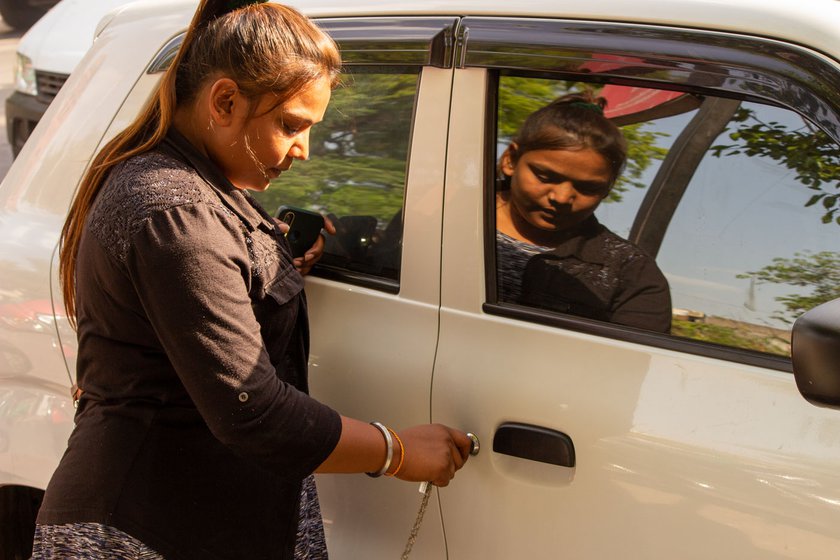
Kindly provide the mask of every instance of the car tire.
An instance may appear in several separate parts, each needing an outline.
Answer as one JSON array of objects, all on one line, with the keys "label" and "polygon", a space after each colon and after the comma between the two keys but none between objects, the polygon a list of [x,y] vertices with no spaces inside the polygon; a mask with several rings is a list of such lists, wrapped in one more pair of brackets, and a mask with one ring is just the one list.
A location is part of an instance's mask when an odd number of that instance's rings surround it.
[{"label": "car tire", "polygon": [[46,13],[47,8],[32,5],[29,0],[0,0],[0,14],[7,25],[17,30],[23,31],[29,28],[42,16]]}]

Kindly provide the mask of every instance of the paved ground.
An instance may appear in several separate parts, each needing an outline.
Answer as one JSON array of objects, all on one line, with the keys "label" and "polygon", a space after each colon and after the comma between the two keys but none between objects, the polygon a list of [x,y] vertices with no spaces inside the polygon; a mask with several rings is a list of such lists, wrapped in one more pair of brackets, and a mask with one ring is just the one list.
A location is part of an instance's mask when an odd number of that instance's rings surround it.
[{"label": "paved ground", "polygon": [[15,53],[21,33],[12,30],[0,18],[0,179],[5,176],[12,162],[11,150],[8,144],[6,133],[5,100],[13,92],[13,75],[15,59]]}]

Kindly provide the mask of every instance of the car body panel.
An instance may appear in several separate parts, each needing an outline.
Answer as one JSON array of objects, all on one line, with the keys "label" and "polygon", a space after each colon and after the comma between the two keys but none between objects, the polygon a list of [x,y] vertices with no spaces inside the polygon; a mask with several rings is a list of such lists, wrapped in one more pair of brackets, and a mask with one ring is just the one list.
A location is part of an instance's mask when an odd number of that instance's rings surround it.
[{"label": "car body panel", "polygon": [[[0,332],[8,356],[17,355],[15,370],[0,371],[0,387],[20,383],[47,398],[58,398],[70,405],[70,386],[73,382],[67,364],[74,366],[76,342],[75,335],[67,323],[58,289],[57,267],[52,266],[62,225],[72,196],[89,160],[134,84],[134,80],[124,80],[125,75],[141,76],[159,46],[166,41],[173,26],[154,18],[145,25],[121,25],[116,23],[105,32],[86,56],[84,66],[72,76],[46,112],[44,125],[37,128],[0,186],[0,279],[0,306],[5,310]],[[63,452],[62,448],[54,448],[41,459],[41,468],[16,471],[16,478],[33,487],[44,489]],[[65,442],[72,428],[72,417],[54,425],[56,438]],[[113,48],[126,53],[115,65],[105,61]],[[86,87],[101,92],[101,97],[80,95]],[[147,51],[135,47],[151,37]],[[12,482],[0,479],[0,485]]]},{"label": "car body panel", "polygon": [[[414,118],[425,125],[414,129],[406,188],[403,254],[411,256],[403,259],[399,294],[389,294],[314,277],[308,279],[307,288],[313,337],[310,364],[311,393],[350,417],[406,426],[429,422],[433,362],[438,333],[438,317],[443,168],[449,115],[447,99],[451,88],[452,70],[425,68],[421,76]],[[416,485],[360,477],[326,475],[317,477],[327,535],[335,558],[395,558],[401,554],[421,500]],[[439,507],[432,501],[415,555],[420,558],[445,558],[445,550]]]},{"label": "car body panel", "polygon": [[93,43],[95,30],[100,19],[114,9],[133,0],[62,0],[34,25],[21,39],[18,45],[18,51],[31,58],[36,69],[43,71],[65,74],[70,74]]},{"label": "car body panel", "polygon": [[[432,420],[476,432],[483,446],[450,487],[435,490],[414,554],[417,558],[606,557],[639,558],[832,558],[837,554],[840,517],[840,412],[812,406],[799,396],[791,374],[654,344],[656,334],[621,340],[601,331],[550,326],[488,312],[485,228],[486,146],[488,70],[481,68],[426,68],[422,71],[407,180],[401,280],[396,294],[315,276],[306,280],[312,324],[311,383],[313,394],[346,415],[401,427]],[[62,310],[57,279],[57,241],[71,197],[94,151],[131,121],[161,77],[146,70],[160,50],[187,26],[196,2],[153,0],[125,6],[106,26],[52,105],[0,187],[0,249],[2,318],[18,317],[11,330],[0,321],[0,391],[10,402],[34,399],[29,418],[15,418],[15,441],[39,442],[37,447],[0,442],[0,483],[44,488],[72,425],[66,416],[75,363],[75,337]],[[497,5],[485,2],[364,2],[348,8],[346,2],[296,3],[312,16],[336,18],[355,16],[507,16],[620,22],[751,34],[807,46],[838,71],[840,7],[836,2],[735,1],[724,6],[709,0],[640,1],[630,10],[622,0],[564,1]],[[317,478],[333,558],[393,558],[401,553],[421,500],[415,485],[333,474]],[[567,434],[575,446],[575,467],[548,465],[492,451],[497,428],[510,421],[539,426]]]},{"label": "car body panel", "polygon": [[0,476],[5,484],[23,485],[38,488],[44,486],[51,476],[56,464],[55,459],[64,453],[68,432],[67,427],[72,425],[74,410],[63,386],[33,378],[22,377],[3,381],[0,393]]},{"label": "car body panel", "polygon": [[[447,165],[441,295],[441,333],[435,368],[432,420],[475,431],[484,449],[448,488],[440,490],[449,558],[546,557],[547,550],[577,558],[833,558],[839,544],[836,527],[840,519],[840,477],[834,468],[840,460],[840,415],[810,405],[798,394],[792,375],[499,317],[487,316],[483,310],[485,277],[483,251],[484,178],[477,162],[482,161],[484,108],[475,101],[487,87],[484,70],[466,69],[455,74]],[[492,452],[495,430],[505,422],[517,422],[562,431],[573,440],[578,464],[572,469]],[[501,538],[487,538],[486,527],[505,533]]]},{"label": "car body panel", "polygon": [[[456,3],[440,0],[418,2],[385,0],[369,1],[354,3],[353,14],[359,16],[394,15],[427,15],[432,14],[451,15],[539,17],[562,18],[597,21],[612,21],[728,31],[787,40],[795,44],[805,44],[838,58],[840,51],[836,39],[836,30],[840,24],[840,16],[832,0],[807,0],[797,3],[781,0],[743,0],[722,5],[718,0],[641,0],[634,2],[630,11],[625,0],[595,0],[587,2],[577,2],[573,0],[525,0],[515,3],[494,3],[481,0],[465,0]],[[309,3],[289,2],[315,17],[325,17],[347,14],[347,4],[341,0],[331,0],[327,2]]]},{"label": "car body panel", "polygon": [[[634,2],[632,11],[628,10],[625,0],[595,0],[583,3],[572,0],[524,0],[515,5],[488,2],[481,0],[465,0],[454,3],[443,0],[396,2],[392,0],[369,0],[355,3],[350,8],[344,0],[322,0],[317,2],[287,2],[312,17],[348,17],[409,15],[496,16],[539,17],[635,23],[698,29],[711,29],[784,40],[794,44],[807,45],[836,59],[840,57],[840,48],[836,40],[836,30],[840,24],[840,15],[834,0],[804,0],[795,4],[785,0],[742,0],[725,4],[725,10],[718,0],[641,0]],[[137,0],[121,9],[119,17],[124,20],[140,19],[150,12],[179,13],[184,27],[188,22],[197,4],[194,0]]]}]

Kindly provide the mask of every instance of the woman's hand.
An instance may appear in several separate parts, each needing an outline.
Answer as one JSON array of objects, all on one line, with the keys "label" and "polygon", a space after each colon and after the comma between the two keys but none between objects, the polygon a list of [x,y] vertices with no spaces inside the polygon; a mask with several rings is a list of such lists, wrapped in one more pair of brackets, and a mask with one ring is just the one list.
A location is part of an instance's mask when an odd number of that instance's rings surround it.
[{"label": "woman's hand", "polygon": [[[466,433],[440,424],[414,426],[401,431],[398,434],[405,448],[405,459],[396,477],[403,480],[418,482],[428,481],[437,486],[447,486],[454,476],[456,471],[463,467],[469,456],[471,442]],[[394,461],[400,459],[395,451]]]},{"label": "woman's hand", "polygon": [[[293,260],[294,265],[302,275],[308,274],[312,268],[322,257],[325,245],[325,239],[322,233],[317,239],[311,248],[306,252],[304,256]],[[329,218],[324,215],[324,230],[332,236],[336,233],[335,227]]]},{"label": "woman's hand", "polygon": [[[465,432],[438,424],[425,424],[411,427],[397,433],[405,449],[405,457],[395,477],[407,481],[430,482],[437,486],[447,486],[457,470],[463,467],[469,455],[471,441]],[[386,459],[386,443],[379,429],[365,422],[342,416],[342,432],[339,442],[331,454],[319,467],[316,472],[325,473],[379,472]],[[395,472],[400,459],[398,448],[399,444],[395,440],[392,460],[387,473]]]}]

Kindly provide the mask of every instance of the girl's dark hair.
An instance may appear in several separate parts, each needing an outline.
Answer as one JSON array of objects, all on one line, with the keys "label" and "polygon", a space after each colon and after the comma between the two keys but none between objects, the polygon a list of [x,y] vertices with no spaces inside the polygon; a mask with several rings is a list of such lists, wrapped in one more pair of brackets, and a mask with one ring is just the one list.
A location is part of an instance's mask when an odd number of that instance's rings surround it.
[{"label": "girl's dark hair", "polygon": [[619,128],[603,115],[607,103],[606,99],[594,96],[590,91],[562,96],[529,115],[512,141],[516,145],[509,148],[513,163],[526,152],[538,150],[575,150],[587,148],[594,150],[605,158],[611,170],[611,186],[617,180],[625,166],[627,149],[625,139]]},{"label": "girl's dark hair", "polygon": [[201,0],[176,57],[161,79],[151,99],[132,124],[107,143],[95,157],[83,178],[73,201],[61,235],[60,262],[60,280],[68,318],[75,326],[75,267],[82,231],[90,209],[108,174],[115,165],[133,156],[150,150],[161,142],[172,124],[176,108],[192,101],[206,81],[223,76],[233,79],[245,96],[255,99],[268,92],[277,95],[280,103],[290,99],[318,79],[327,77],[334,88],[337,83],[341,64],[339,52],[334,42],[307,18],[290,7],[258,0]]}]

